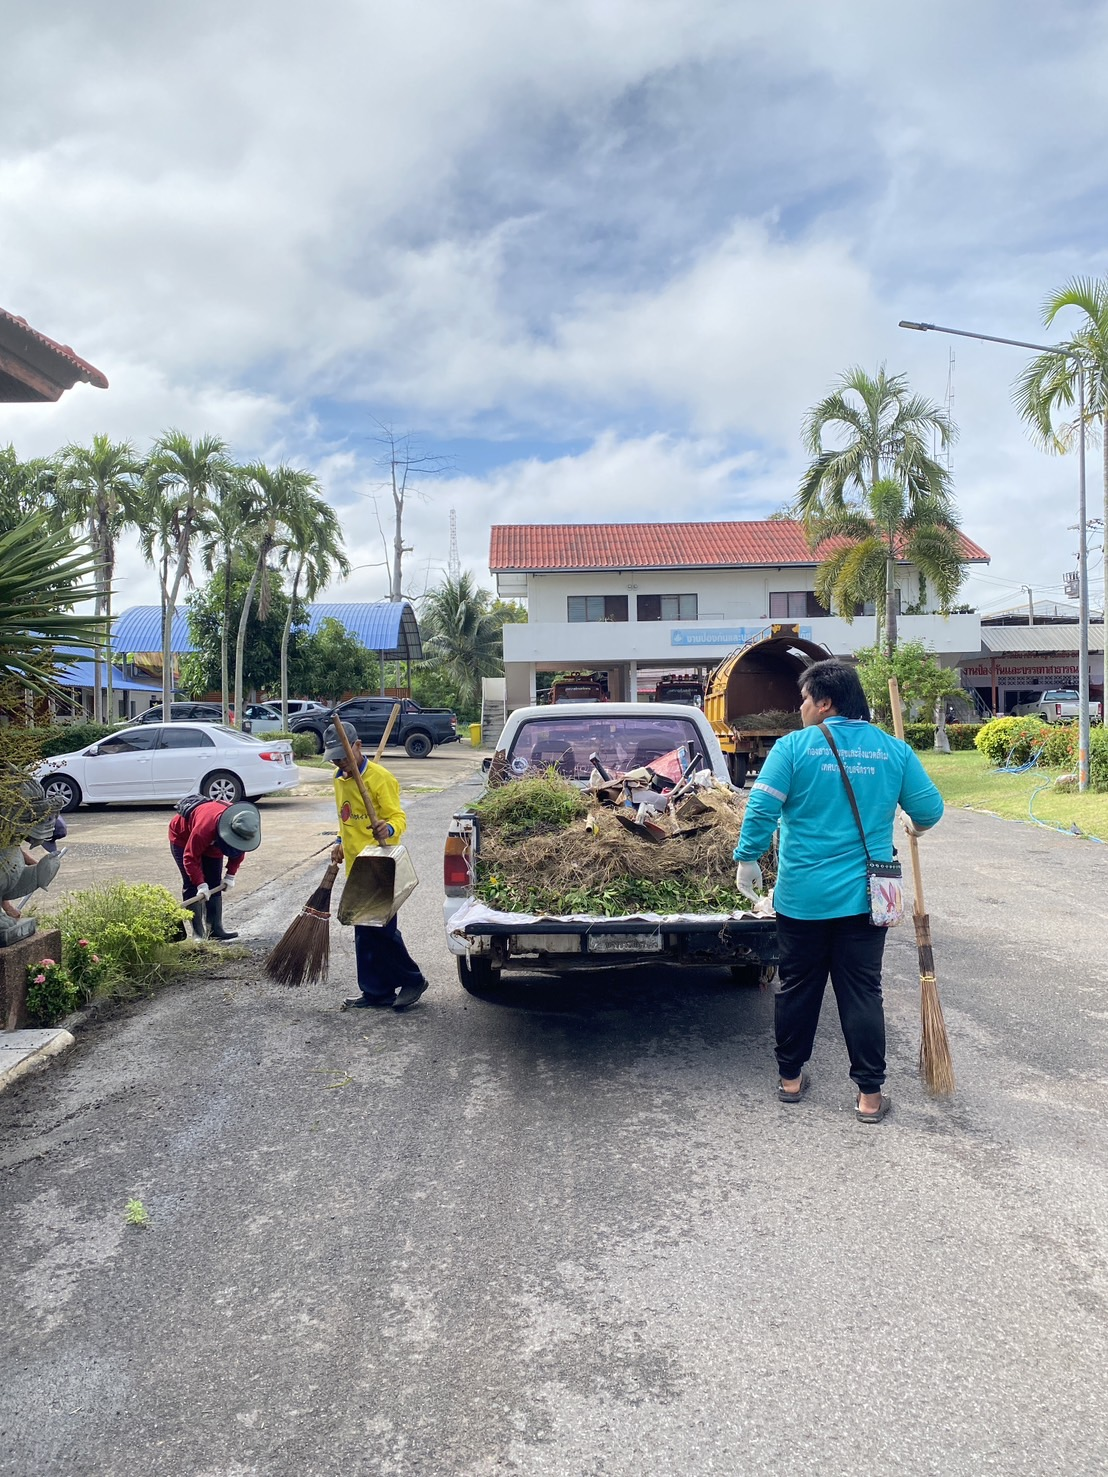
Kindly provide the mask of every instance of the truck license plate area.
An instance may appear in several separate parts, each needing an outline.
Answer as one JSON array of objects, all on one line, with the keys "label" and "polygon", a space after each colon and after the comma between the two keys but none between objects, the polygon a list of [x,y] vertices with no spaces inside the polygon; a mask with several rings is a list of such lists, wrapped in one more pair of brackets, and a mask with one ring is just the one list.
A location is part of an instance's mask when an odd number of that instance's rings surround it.
[{"label": "truck license plate area", "polygon": [[590,934],[587,939],[588,953],[635,953],[662,952],[663,942],[661,933],[657,931],[646,932]]},{"label": "truck license plate area", "polygon": [[509,943],[509,951],[513,956],[534,953],[551,953],[576,954],[581,952],[579,937],[574,934],[525,934],[511,936]]}]

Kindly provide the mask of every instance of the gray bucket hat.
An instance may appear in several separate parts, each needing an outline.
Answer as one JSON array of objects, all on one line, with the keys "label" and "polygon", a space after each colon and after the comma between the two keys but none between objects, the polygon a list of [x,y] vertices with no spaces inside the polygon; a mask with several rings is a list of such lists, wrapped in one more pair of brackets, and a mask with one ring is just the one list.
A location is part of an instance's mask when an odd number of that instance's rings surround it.
[{"label": "gray bucket hat", "polygon": [[245,801],[229,804],[219,817],[217,824],[217,838],[223,845],[239,851],[252,851],[260,845],[261,839],[260,815],[256,806]]},{"label": "gray bucket hat", "polygon": [[[342,745],[336,724],[329,724],[323,735],[324,755],[328,762],[337,765],[343,764],[346,759],[346,751]],[[342,726],[352,747],[358,740],[358,734],[353,724],[343,721]]]}]

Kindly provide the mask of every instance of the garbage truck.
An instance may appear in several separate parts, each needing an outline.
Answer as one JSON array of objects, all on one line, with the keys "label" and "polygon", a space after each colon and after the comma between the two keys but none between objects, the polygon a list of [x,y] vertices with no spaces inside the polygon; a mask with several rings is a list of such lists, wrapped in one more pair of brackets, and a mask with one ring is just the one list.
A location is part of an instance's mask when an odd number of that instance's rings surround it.
[{"label": "garbage truck", "polygon": [[801,637],[798,624],[771,624],[726,657],[710,675],[703,709],[721,745],[732,783],[739,788],[758,771],[776,739],[800,726],[799,677],[809,664],[832,656],[828,648]]}]

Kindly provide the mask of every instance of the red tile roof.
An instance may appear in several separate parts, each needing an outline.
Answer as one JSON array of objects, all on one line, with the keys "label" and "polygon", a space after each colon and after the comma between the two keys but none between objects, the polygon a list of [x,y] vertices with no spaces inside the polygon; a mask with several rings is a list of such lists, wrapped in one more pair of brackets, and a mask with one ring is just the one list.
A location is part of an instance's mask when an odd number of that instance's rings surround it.
[{"label": "red tile roof", "polygon": [[25,319],[0,308],[0,401],[55,401],[78,381],[108,389],[108,380],[100,370],[76,354],[70,346],[58,343],[29,326]]},{"label": "red tile roof", "polygon": [[[799,522],[787,520],[729,522],[526,525],[493,525],[491,533],[489,568],[494,573],[512,571],[524,572],[738,567],[745,566],[815,565],[818,561]],[[963,558],[972,563],[988,563],[989,557],[981,547],[962,534]]]}]

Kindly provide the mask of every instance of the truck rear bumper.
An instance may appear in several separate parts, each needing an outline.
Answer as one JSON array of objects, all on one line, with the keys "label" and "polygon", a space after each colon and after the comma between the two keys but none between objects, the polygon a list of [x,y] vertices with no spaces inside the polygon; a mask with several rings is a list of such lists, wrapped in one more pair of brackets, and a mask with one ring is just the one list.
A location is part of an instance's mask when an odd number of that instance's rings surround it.
[{"label": "truck rear bumper", "polygon": [[666,963],[694,967],[746,964],[775,965],[778,961],[776,921],[772,918],[689,918],[652,922],[645,919],[606,919],[587,922],[549,919],[528,923],[475,920],[448,941],[453,952],[477,955],[495,955],[501,964],[514,960],[558,969],[593,968],[632,963]]}]

